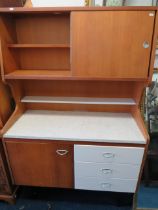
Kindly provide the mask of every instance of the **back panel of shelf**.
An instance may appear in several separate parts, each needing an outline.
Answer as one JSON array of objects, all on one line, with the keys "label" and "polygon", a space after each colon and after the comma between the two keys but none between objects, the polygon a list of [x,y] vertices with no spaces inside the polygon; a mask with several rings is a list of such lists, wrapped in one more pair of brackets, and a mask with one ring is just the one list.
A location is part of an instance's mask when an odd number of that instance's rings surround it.
[{"label": "back panel of shelf", "polygon": [[66,13],[62,14],[51,14],[27,15],[29,14],[25,15],[16,16],[16,22],[17,42],[20,44],[69,44],[70,42],[70,14]]}]

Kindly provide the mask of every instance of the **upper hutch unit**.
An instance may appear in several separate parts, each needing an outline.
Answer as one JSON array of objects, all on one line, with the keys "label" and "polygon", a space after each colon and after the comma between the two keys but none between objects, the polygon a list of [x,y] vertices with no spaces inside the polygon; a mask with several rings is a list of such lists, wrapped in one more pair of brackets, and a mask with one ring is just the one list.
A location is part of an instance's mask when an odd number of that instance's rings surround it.
[{"label": "upper hutch unit", "polygon": [[0,9],[0,28],[1,46],[0,51],[2,76],[4,81],[10,85],[16,104],[16,109],[3,131],[3,140],[13,183],[19,185],[43,186],[107,191],[126,192],[134,193],[141,174],[149,142],[149,138],[140,114],[139,105],[143,89],[149,84],[152,75],[158,26],[157,7],[97,7],[93,8],[83,7],[77,8],[36,8],[32,9],[16,8]]},{"label": "upper hutch unit", "polygon": [[128,8],[123,8],[66,8],[44,9],[21,9],[15,8],[5,9],[1,9],[1,42],[2,70],[4,79],[53,79],[57,78],[68,79],[95,79],[118,80],[137,80],[146,81],[150,74],[150,61],[153,44],[153,40],[156,12],[154,8]]}]

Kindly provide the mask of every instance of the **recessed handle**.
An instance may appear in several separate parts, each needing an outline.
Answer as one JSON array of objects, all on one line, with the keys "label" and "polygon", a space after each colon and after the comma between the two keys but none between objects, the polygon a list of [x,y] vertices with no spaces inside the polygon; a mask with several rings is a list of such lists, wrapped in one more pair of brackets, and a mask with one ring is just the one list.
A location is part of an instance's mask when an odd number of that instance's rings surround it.
[{"label": "recessed handle", "polygon": [[68,154],[69,151],[67,150],[56,150],[56,153],[61,156],[63,156],[67,154]]},{"label": "recessed handle", "polygon": [[111,184],[109,183],[102,183],[101,186],[103,189],[106,189],[111,187]]},{"label": "recessed handle", "polygon": [[105,168],[101,169],[102,173],[105,174],[112,174],[112,170],[110,169],[103,169]]},{"label": "recessed handle", "polygon": [[148,49],[150,46],[149,42],[148,41],[144,41],[143,45],[144,49]]},{"label": "recessed handle", "polygon": [[112,153],[103,153],[103,157],[106,158],[114,158],[115,155]]}]

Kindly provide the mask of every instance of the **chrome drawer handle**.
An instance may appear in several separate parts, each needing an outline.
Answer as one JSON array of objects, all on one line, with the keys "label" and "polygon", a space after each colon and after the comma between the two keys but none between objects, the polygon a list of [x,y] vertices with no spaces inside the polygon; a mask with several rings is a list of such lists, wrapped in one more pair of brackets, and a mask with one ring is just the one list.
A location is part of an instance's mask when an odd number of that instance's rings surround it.
[{"label": "chrome drawer handle", "polygon": [[112,170],[110,169],[101,169],[102,173],[105,174],[112,174]]},{"label": "chrome drawer handle", "polygon": [[111,184],[109,183],[102,183],[101,186],[102,188],[106,189],[111,187]]},{"label": "chrome drawer handle", "polygon": [[56,153],[61,156],[63,156],[67,154],[68,154],[69,151],[67,150],[56,150]]},{"label": "chrome drawer handle", "polygon": [[114,158],[115,155],[112,153],[105,153],[104,152],[103,157],[108,158]]}]

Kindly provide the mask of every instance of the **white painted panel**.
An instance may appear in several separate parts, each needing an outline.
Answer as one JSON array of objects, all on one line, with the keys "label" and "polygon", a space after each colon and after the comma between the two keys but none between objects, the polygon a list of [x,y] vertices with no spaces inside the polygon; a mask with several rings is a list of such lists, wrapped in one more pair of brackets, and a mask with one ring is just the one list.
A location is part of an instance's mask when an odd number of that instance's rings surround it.
[{"label": "white painted panel", "polygon": [[131,164],[135,164],[139,165],[141,164],[144,152],[144,148],[130,147],[122,147],[104,146],[84,145],[75,145],[74,148],[74,158],[75,162],[79,162],[77,161],[83,162],[110,163],[118,163]]},{"label": "white painted panel", "polygon": [[146,144],[146,140],[140,130],[133,116],[129,113],[119,113],[97,112],[91,112],[61,111],[56,111],[34,110],[28,110],[22,115],[6,133],[3,137],[10,138],[21,138],[32,139],[61,140],[78,141],[101,142],[124,143],[131,143]]},{"label": "white painted panel", "polygon": [[34,7],[56,7],[60,6],[58,7],[62,6],[60,7],[69,6],[85,6],[85,0],[32,0],[32,3]]},{"label": "white painted panel", "polygon": [[134,193],[136,189],[137,181],[138,180],[122,179],[103,179],[99,177],[100,178],[79,178],[75,180],[75,189],[95,190],[102,191],[106,191],[121,192]]},{"label": "white painted panel", "polygon": [[94,177],[111,178],[130,179],[138,179],[139,174],[140,170],[140,165],[121,164],[117,164],[101,163],[80,162],[79,162],[74,162],[75,174],[75,179],[87,177]]}]

